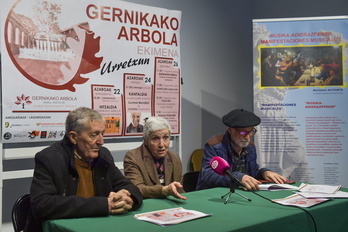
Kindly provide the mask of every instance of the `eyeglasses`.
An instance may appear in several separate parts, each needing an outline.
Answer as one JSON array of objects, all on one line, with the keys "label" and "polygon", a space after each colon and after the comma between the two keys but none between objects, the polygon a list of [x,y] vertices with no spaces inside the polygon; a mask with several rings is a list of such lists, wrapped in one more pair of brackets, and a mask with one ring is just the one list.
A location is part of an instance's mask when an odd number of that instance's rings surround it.
[{"label": "eyeglasses", "polygon": [[236,128],[233,128],[239,132],[239,135],[243,136],[247,136],[248,135],[252,136],[256,134],[257,131],[254,127],[252,131],[241,131]]}]

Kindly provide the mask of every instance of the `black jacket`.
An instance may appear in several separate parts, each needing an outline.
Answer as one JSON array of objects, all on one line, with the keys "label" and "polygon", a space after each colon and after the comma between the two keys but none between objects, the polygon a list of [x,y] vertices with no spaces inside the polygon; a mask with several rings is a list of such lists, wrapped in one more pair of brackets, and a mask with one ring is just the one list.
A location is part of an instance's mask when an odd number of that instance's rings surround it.
[{"label": "black jacket", "polygon": [[88,198],[84,198],[76,196],[78,184],[78,175],[75,166],[73,151],[73,145],[66,136],[64,139],[37,153],[35,157],[35,167],[34,174],[30,190],[31,198],[31,214],[28,222],[26,231],[39,231],[38,228],[41,228],[41,221],[49,219],[90,217],[97,216],[106,216],[109,214],[107,197],[111,191],[117,192],[122,189],[128,190],[131,194],[134,201],[133,209],[140,207],[143,199],[142,195],[138,188],[127,179],[124,176],[115,165],[111,153],[105,147],[101,147],[99,151],[99,157],[93,161],[92,167],[95,190],[95,197]]}]

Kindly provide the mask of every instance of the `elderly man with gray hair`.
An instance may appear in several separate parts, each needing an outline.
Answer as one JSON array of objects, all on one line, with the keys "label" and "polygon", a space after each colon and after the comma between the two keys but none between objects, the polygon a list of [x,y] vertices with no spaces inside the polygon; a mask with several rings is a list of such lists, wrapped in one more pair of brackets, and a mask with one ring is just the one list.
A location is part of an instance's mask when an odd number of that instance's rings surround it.
[{"label": "elderly man with gray hair", "polygon": [[102,115],[92,109],[85,107],[79,107],[69,113],[66,119],[66,133],[63,139],[42,150],[35,155],[35,165],[34,174],[30,190],[31,209],[28,222],[25,231],[27,232],[36,231],[34,232],[42,231],[42,221],[53,219],[76,218],[114,215],[127,213],[128,211],[138,209],[142,204],[143,197],[139,189],[126,178],[115,165],[113,158],[109,150],[103,146],[104,142],[103,136],[105,131],[105,121]]},{"label": "elderly man with gray hair", "polygon": [[261,119],[253,113],[243,109],[235,109],[222,117],[222,121],[227,127],[225,134],[215,135],[206,142],[204,149],[202,160],[202,164],[197,185],[197,190],[199,190],[216,187],[227,187],[231,184],[228,176],[215,173],[210,166],[210,161],[216,156],[223,158],[227,161],[231,168],[229,171],[233,173],[240,182],[249,190],[259,190],[260,179],[279,184],[283,184],[288,179],[266,168],[260,168],[257,162],[257,158],[256,149],[252,140],[252,138],[257,131],[255,127],[261,123]]}]

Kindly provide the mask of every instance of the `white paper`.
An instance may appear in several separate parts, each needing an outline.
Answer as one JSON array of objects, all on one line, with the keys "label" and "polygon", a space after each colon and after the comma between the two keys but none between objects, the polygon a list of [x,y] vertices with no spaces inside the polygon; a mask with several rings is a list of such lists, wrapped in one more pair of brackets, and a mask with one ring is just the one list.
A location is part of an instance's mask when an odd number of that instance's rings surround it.
[{"label": "white paper", "polygon": [[260,190],[263,190],[276,191],[285,190],[297,190],[300,188],[294,185],[286,184],[261,184],[260,186],[259,184]]},{"label": "white paper", "polygon": [[290,196],[285,198],[272,200],[273,201],[280,204],[287,205],[291,205],[301,207],[310,207],[321,203],[330,200],[326,198],[308,198],[310,199],[301,196],[297,194],[294,194]]},{"label": "white paper", "polygon": [[340,189],[341,185],[334,186],[328,185],[320,185],[306,184],[302,183],[299,188],[299,191],[302,192],[318,193],[322,193],[331,194],[335,193]]},{"label": "white paper", "polygon": [[140,220],[146,221],[157,224],[163,226],[171,225],[176,224],[195,219],[204,217],[211,216],[211,214],[206,214],[198,211],[192,210],[187,210],[181,207],[177,208],[174,208],[155,211],[139,214],[135,215],[134,218]]},{"label": "white paper", "polygon": [[330,192],[329,194],[325,193],[320,193],[302,192],[298,192],[296,193],[306,198],[348,198],[348,192],[338,191],[337,192],[332,194]]}]

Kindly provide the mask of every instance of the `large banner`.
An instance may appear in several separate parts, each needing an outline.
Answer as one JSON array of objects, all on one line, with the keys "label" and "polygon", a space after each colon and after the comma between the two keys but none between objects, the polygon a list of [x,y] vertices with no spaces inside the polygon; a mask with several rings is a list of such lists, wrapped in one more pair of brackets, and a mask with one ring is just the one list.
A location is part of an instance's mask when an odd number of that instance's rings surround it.
[{"label": "large banner", "polygon": [[347,57],[348,19],[344,17],[332,17],[328,18],[311,18],[260,20],[254,20],[253,24],[254,74],[254,112],[260,116],[262,121],[259,127],[255,140],[258,150],[260,166],[265,166],[285,176],[297,181],[336,185],[337,183],[348,188],[348,170],[346,166],[348,162],[348,150],[347,135],[348,128],[347,85]]},{"label": "large banner", "polygon": [[80,106],[85,106],[95,109],[105,117],[107,124],[105,136],[109,137],[142,135],[144,122],[148,116],[160,116],[166,118],[171,124],[173,134],[180,134],[180,33],[181,12],[135,4],[116,0],[5,0],[1,6],[1,38],[2,78],[2,141],[6,143],[60,140],[65,133],[64,122],[68,112]]}]

